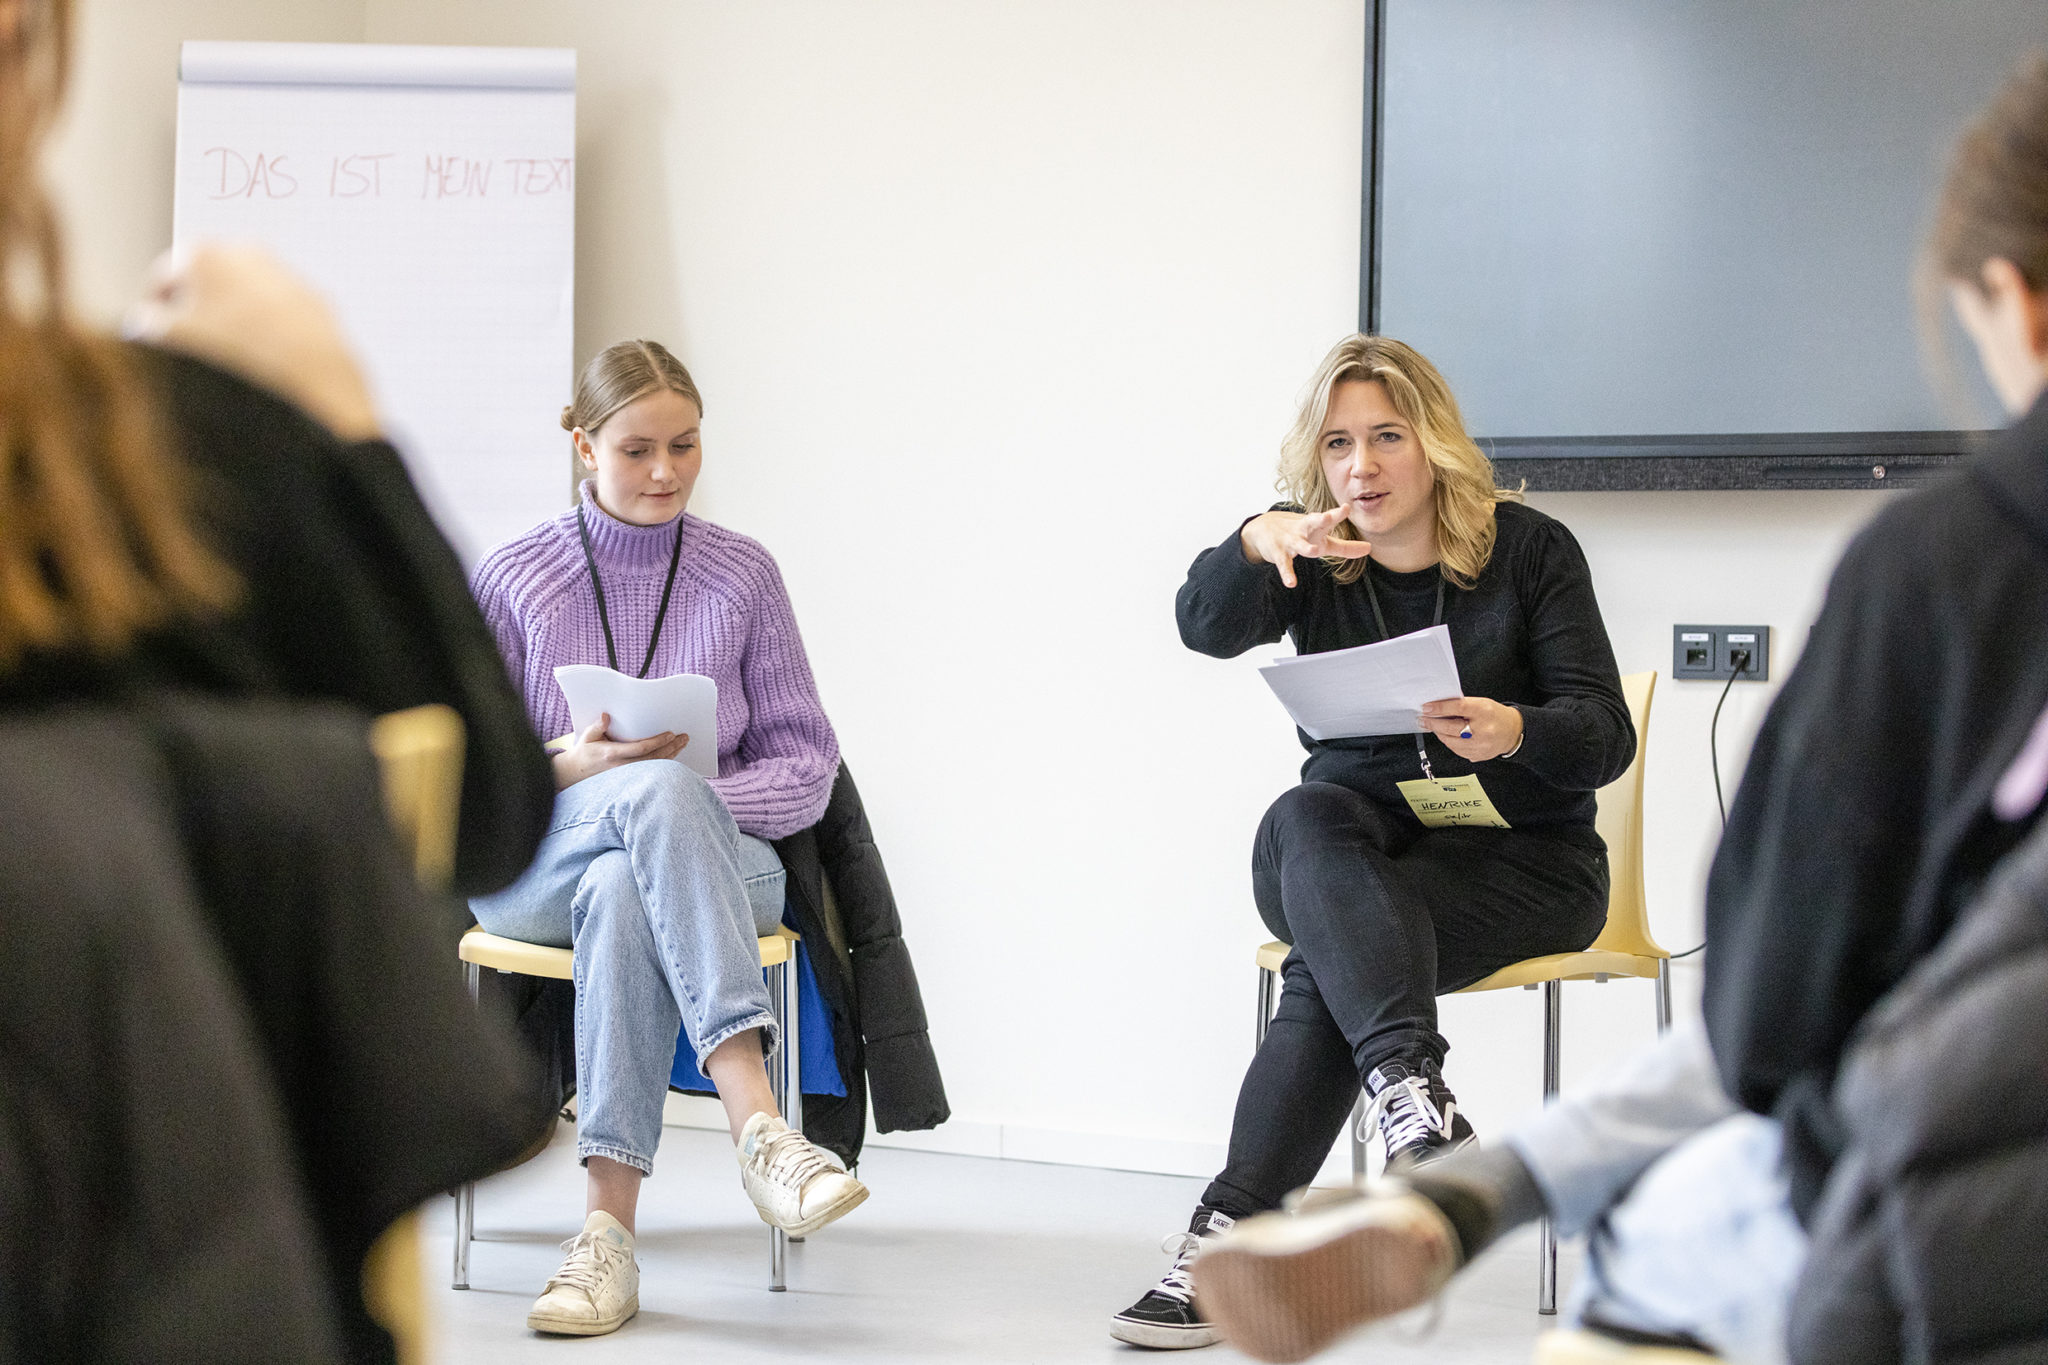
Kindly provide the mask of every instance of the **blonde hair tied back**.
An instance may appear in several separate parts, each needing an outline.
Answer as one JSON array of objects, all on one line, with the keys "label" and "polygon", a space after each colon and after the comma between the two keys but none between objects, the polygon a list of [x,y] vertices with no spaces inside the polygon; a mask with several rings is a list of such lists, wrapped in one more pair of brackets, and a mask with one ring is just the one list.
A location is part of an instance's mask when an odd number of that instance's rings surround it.
[{"label": "blonde hair tied back", "polygon": [[[1381,336],[1357,333],[1342,340],[1327,353],[1304,391],[1294,423],[1283,442],[1276,487],[1308,512],[1323,512],[1337,506],[1322,469],[1319,445],[1334,389],[1340,382],[1379,382],[1396,410],[1412,426],[1433,474],[1437,547],[1442,575],[1456,587],[1471,588],[1489,560],[1497,532],[1492,508],[1498,501],[1521,501],[1521,491],[1497,488],[1491,463],[1466,431],[1458,405],[1442,375],[1427,358],[1401,341]],[[1338,582],[1354,582],[1366,573],[1366,559],[1325,558]],[[1342,521],[1332,534],[1339,539],[1360,540],[1356,528]]]},{"label": "blonde hair tied back", "polygon": [[702,415],[704,407],[700,392],[685,366],[665,347],[651,340],[635,339],[612,344],[586,364],[578,378],[571,403],[563,408],[560,419],[564,431],[582,430],[591,435],[622,408],[654,392],[665,390],[685,396]]}]

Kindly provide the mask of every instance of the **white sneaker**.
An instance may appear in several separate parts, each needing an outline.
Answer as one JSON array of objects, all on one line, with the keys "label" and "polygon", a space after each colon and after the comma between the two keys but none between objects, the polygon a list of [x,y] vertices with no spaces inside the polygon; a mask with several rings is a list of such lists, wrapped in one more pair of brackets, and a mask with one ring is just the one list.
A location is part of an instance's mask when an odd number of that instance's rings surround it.
[{"label": "white sneaker", "polygon": [[611,1215],[597,1210],[589,1214],[581,1234],[562,1244],[567,1257],[531,1310],[526,1321],[530,1330],[559,1334],[589,1336],[612,1333],[638,1312],[638,1267],[634,1258],[635,1238]]},{"label": "white sneaker", "polygon": [[780,1227],[793,1236],[804,1236],[836,1220],[868,1198],[868,1189],[848,1173],[836,1157],[789,1128],[781,1119],[760,1111],[752,1116],[743,1128],[736,1151],[745,1190],[765,1223]]}]

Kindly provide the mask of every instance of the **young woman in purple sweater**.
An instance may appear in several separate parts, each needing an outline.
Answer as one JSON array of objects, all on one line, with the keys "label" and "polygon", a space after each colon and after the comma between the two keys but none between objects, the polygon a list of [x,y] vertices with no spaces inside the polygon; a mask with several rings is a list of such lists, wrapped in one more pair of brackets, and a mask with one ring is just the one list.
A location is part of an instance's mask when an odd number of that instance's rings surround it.
[{"label": "young woman in purple sweater", "polygon": [[540,735],[565,735],[572,722],[552,671],[560,664],[601,664],[651,677],[695,672],[717,682],[718,777],[706,780],[676,759],[691,738],[668,733],[626,743],[608,738],[605,717],[554,753],[558,800],[535,862],[512,888],[471,902],[486,931],[574,950],[580,1153],[587,1169],[588,1220],[527,1319],[535,1330],[588,1336],[613,1331],[638,1310],[633,1220],[641,1181],[651,1171],[679,1023],[717,1088],[735,1140],[744,1186],[765,1220],[801,1236],[841,1217],[868,1193],[831,1155],[782,1123],[763,1062],[778,1042],[754,942],[781,922],[784,872],[769,842],[814,824],[826,807],[839,760],[835,735],[822,709],[778,567],[760,544],[685,512],[701,463],[701,396],[684,366],[656,342],[617,343],[587,365],[562,420],[587,471],[575,508],[492,550],[478,566],[472,586]]}]

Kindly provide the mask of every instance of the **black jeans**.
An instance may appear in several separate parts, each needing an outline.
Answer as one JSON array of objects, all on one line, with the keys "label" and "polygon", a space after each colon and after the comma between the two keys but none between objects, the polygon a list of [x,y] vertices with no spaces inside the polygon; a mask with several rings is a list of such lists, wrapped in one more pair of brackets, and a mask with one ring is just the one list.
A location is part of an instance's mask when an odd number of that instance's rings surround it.
[{"label": "black jeans", "polygon": [[1202,1203],[1238,1217],[1276,1206],[1285,1193],[1311,1181],[1344,1124],[1366,1073],[1396,1056],[1444,1058],[1449,1046],[1436,1029],[1436,996],[1463,988],[1518,960],[1587,947],[1604,925],[1608,885],[1606,853],[1596,835],[1581,829],[1541,831],[1469,827],[1426,829],[1343,786],[1308,781],[1286,792],[1267,812],[1254,845],[1254,899],[1267,928],[1294,947],[1283,967],[1283,988],[1275,1019],[1240,1088],[1225,1169],[1206,1190]]}]

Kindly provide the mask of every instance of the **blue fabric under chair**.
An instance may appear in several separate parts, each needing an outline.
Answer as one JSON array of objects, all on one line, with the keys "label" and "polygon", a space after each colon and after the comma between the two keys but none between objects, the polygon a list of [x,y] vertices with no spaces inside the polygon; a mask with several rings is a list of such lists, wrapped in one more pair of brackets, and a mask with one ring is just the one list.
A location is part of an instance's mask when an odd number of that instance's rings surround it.
[{"label": "blue fabric under chair", "polygon": [[[847,1094],[837,1061],[830,1017],[818,989],[805,943],[797,942],[795,959],[798,972],[801,1088],[804,1093],[843,1097]],[[669,1085],[687,1091],[715,1093],[715,1088],[699,1067],[697,1057],[686,1036],[679,1034]]]}]

